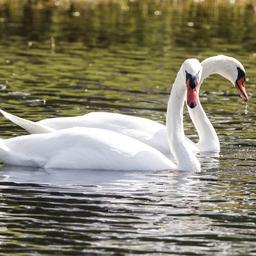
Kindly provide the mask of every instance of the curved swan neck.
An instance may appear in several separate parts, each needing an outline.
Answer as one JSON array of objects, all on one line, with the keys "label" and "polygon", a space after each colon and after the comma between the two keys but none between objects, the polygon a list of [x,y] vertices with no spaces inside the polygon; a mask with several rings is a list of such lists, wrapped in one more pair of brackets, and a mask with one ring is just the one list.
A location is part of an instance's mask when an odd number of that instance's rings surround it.
[{"label": "curved swan neck", "polygon": [[234,58],[222,55],[220,55],[216,56],[210,57],[201,62],[202,67],[202,71],[201,82],[208,77],[213,74],[218,74],[229,80],[230,80],[231,83],[233,83],[229,74],[230,66],[231,64],[234,60]]},{"label": "curved swan neck", "polygon": [[203,108],[200,102],[197,103],[199,104],[195,107],[197,108],[192,109],[188,107],[189,114],[192,121],[198,133],[199,139],[197,146],[199,150],[200,151],[213,151],[218,152],[220,149],[220,145],[218,137],[216,132],[214,128],[203,109]]},{"label": "curved swan neck", "polygon": [[185,95],[185,89],[182,90],[182,86],[179,85],[182,83],[181,69],[177,75],[172,87],[167,107],[166,124],[168,133],[169,141],[174,137],[175,138],[179,138],[183,136],[184,136],[183,119],[183,110]]},{"label": "curved swan neck", "polygon": [[[210,121],[206,115],[200,102],[199,102],[196,108],[192,109],[188,108],[189,114],[196,129],[198,133],[199,139],[197,146],[200,151],[211,151],[220,152],[220,145],[218,137],[214,128]],[[235,60],[231,57],[220,55],[208,58],[201,62],[202,68],[202,74],[200,83],[202,83],[204,79],[208,77],[213,74],[218,74],[222,76],[232,82],[230,74],[230,70],[231,70],[230,66]]]},{"label": "curved swan neck", "polygon": [[189,151],[189,149],[186,145],[186,141],[184,133],[183,122],[183,110],[184,102],[186,94],[185,83],[183,87],[182,84],[184,82],[182,78],[181,69],[178,73],[175,81],[173,85],[168,103],[166,121],[167,131],[169,144],[171,153],[172,151],[176,157],[177,163],[177,168],[184,170],[194,170],[198,171],[200,168],[200,164],[193,152]]}]

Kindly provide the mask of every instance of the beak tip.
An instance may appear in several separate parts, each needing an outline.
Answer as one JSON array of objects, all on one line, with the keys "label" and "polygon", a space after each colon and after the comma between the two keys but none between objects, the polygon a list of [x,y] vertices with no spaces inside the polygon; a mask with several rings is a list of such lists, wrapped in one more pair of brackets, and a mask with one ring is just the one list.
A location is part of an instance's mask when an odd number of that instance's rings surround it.
[{"label": "beak tip", "polygon": [[236,86],[240,92],[240,96],[244,101],[248,101],[249,99],[249,97],[246,91],[244,83],[240,83],[239,80],[237,83],[236,81]]},{"label": "beak tip", "polygon": [[192,109],[195,108],[197,104],[195,103],[197,102],[191,102],[187,105]]},{"label": "beak tip", "polygon": [[248,101],[249,100],[249,96],[248,96],[246,92],[246,94],[244,93],[239,96],[245,101]]}]

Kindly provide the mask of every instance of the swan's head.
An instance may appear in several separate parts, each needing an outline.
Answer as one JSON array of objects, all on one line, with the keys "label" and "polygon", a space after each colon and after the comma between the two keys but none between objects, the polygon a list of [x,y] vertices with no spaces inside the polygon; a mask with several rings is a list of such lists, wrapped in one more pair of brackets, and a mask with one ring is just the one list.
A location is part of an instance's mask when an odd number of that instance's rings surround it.
[{"label": "swan's head", "polygon": [[[202,68],[203,68],[203,72],[202,79],[206,78],[209,75],[212,73],[217,73],[221,75],[232,83],[238,90],[240,94],[241,98],[242,98],[247,101],[249,97],[246,91],[245,86],[246,75],[245,70],[242,64],[236,59],[235,58],[223,55],[217,55],[219,56],[215,56],[208,58],[201,62]],[[205,76],[206,73],[206,77],[203,76]]]},{"label": "swan's head", "polygon": [[202,67],[200,63],[197,59],[188,59],[184,62],[183,67],[184,77],[186,85],[187,95],[187,105],[191,108],[192,108],[196,107],[199,97],[200,82],[201,78],[202,71]]}]

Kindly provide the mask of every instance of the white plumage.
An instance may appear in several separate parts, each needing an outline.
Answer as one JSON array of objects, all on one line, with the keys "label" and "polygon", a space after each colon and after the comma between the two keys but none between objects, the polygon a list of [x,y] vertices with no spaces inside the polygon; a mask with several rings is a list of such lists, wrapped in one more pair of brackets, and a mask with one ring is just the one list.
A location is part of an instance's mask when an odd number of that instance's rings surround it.
[{"label": "white plumage", "polygon": [[[160,170],[165,169],[200,170],[200,163],[187,143],[183,130],[183,107],[185,98],[189,83],[196,83],[197,87],[194,89],[198,95],[202,67],[198,60],[194,59],[188,59],[182,64],[172,88],[170,99],[168,103],[167,123],[168,139],[170,147],[176,159],[176,163],[172,162],[158,150],[148,145],[128,136],[115,132],[104,129],[92,128],[73,128],[39,134],[34,134],[3,140],[0,143],[0,158],[4,163],[12,165],[29,166],[33,166],[47,168],[89,169],[133,170]],[[187,79],[187,73],[196,80]]]}]

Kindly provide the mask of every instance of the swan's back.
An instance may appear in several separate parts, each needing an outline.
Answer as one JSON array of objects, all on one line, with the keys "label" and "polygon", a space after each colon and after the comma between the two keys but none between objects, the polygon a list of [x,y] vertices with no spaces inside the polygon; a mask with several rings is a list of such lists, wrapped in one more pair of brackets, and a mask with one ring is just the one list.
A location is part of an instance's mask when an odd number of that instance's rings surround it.
[{"label": "swan's back", "polygon": [[116,131],[116,130],[127,131],[135,129],[140,130],[144,129],[145,134],[151,132],[155,130],[156,131],[162,128],[165,128],[165,126],[149,119],[133,116],[123,114],[103,112],[92,112],[82,116],[70,117],[54,118],[50,118],[42,120],[36,123],[58,130],[75,127],[86,127],[99,128],[111,130]]},{"label": "swan's back", "polygon": [[165,125],[156,122],[145,118],[127,115],[123,114],[103,112],[92,112],[82,116],[73,117],[53,118],[45,119],[38,122],[38,124],[58,130],[63,129],[74,127],[86,127],[106,129],[112,131],[118,132],[141,141],[151,146],[164,153],[169,153],[169,146],[167,140],[167,136],[166,129]]},{"label": "swan's back", "polygon": [[38,134],[22,136],[1,141],[0,148],[0,159],[5,163],[13,165],[32,166],[48,168],[95,169],[128,170],[154,170],[174,168],[174,166],[163,154],[151,147],[127,136],[106,130],[93,128],[72,128],[45,134]]}]

